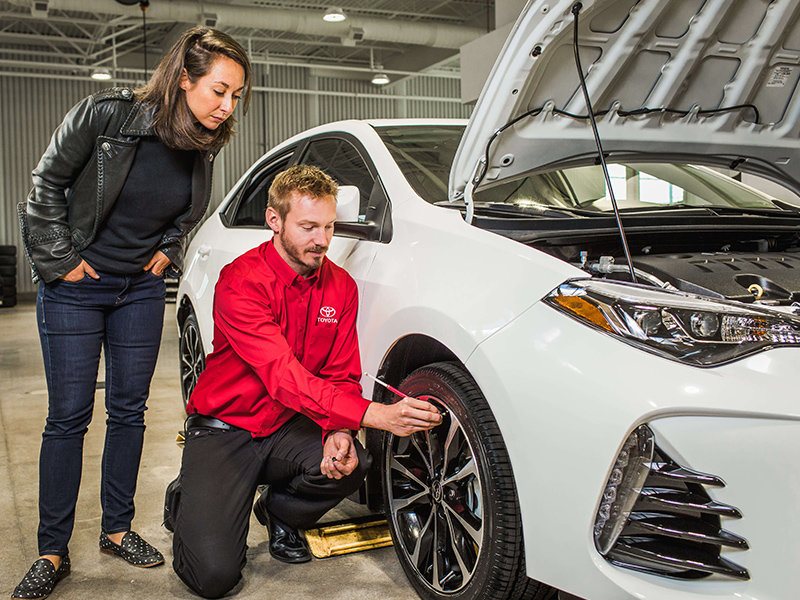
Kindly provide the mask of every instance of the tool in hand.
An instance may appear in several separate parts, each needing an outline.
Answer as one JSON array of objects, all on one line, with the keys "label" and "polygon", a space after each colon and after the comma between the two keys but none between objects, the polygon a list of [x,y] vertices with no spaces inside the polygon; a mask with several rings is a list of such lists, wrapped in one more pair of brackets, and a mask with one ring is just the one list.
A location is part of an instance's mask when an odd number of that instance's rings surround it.
[{"label": "tool in hand", "polygon": [[[403,398],[409,397],[408,396],[396,388],[386,383],[374,376],[364,371],[364,375],[370,378],[380,385],[387,389],[391,392]],[[443,417],[447,415],[447,410],[443,408],[436,408]]]},{"label": "tool in hand", "polygon": [[407,395],[390,385],[377,378],[366,372],[365,371],[364,375],[370,378],[379,384],[393,393],[403,398],[407,397]]}]

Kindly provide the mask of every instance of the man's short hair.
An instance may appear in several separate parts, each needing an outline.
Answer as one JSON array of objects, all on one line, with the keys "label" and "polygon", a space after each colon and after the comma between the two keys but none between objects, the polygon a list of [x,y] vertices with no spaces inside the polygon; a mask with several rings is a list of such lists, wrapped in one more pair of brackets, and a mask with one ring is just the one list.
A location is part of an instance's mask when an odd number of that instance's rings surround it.
[{"label": "man's short hair", "polygon": [[332,178],[319,168],[307,165],[295,165],[283,171],[276,176],[269,189],[268,198],[268,207],[272,207],[279,215],[284,220],[289,212],[292,192],[296,191],[317,198],[331,196],[336,199],[338,191],[338,185]]}]

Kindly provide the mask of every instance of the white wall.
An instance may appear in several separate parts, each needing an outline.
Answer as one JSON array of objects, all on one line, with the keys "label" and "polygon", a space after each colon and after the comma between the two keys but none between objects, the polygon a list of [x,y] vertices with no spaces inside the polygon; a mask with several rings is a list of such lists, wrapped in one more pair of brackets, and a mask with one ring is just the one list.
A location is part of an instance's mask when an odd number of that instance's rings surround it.
[{"label": "white wall", "polygon": [[462,69],[462,87],[461,98],[464,103],[474,103],[477,99],[490,72],[513,26],[526,4],[526,0],[495,0],[495,29],[483,36],[460,47],[460,64],[465,65],[470,65],[470,69]]}]

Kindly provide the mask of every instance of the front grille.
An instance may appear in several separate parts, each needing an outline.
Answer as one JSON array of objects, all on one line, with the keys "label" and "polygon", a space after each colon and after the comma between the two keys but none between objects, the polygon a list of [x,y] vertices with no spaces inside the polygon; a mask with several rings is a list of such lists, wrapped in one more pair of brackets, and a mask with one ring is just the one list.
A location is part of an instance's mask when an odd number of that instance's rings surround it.
[{"label": "front grille", "polygon": [[742,580],[749,580],[749,573],[745,568],[721,556],[723,549],[747,550],[749,546],[745,539],[723,529],[722,518],[740,519],[742,515],[738,509],[732,506],[713,501],[706,492],[706,487],[724,487],[724,482],[718,477],[697,472],[680,466],[656,446],[649,474],[628,519],[616,542],[606,555],[607,559],[615,565],[663,576],[682,579],[695,579],[716,575]]}]

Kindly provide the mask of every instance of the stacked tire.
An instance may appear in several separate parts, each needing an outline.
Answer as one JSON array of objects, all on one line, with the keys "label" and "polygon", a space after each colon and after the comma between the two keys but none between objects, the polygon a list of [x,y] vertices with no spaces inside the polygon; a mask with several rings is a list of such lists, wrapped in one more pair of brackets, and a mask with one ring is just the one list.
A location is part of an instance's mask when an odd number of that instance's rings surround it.
[{"label": "stacked tire", "polygon": [[179,283],[179,279],[171,277],[165,277],[166,291],[166,303],[175,303],[177,298],[178,289]]},{"label": "stacked tire", "polygon": [[17,247],[10,245],[0,245],[0,307],[11,307],[16,305],[17,300],[16,277],[17,268],[16,263]]}]

